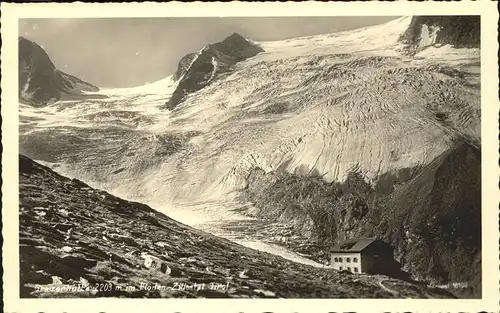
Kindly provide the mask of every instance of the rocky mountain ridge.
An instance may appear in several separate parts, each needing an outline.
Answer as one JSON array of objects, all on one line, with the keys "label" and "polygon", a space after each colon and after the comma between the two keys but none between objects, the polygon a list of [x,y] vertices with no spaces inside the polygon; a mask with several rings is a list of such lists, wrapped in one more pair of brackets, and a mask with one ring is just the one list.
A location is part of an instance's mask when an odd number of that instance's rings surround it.
[{"label": "rocky mountain ridge", "polygon": [[401,35],[400,39],[406,46],[405,50],[409,54],[413,55],[422,50],[430,46],[439,45],[450,45],[456,48],[480,48],[480,20],[479,16],[466,16],[417,16],[413,17],[409,26],[405,32]]},{"label": "rocky mountain ridge", "polygon": [[230,70],[231,67],[237,63],[264,51],[263,49],[256,45],[251,43],[236,32],[222,41],[217,43],[207,45],[197,54],[189,53],[180,60],[174,79],[179,79],[178,86],[166,104],[166,108],[171,109],[175,108],[188,94],[201,89],[208,84],[220,74]]},{"label": "rocky mountain ridge", "polygon": [[57,69],[44,49],[34,42],[20,36],[18,40],[19,48],[19,100],[38,107],[63,99],[84,97],[82,92],[89,91],[96,92],[99,88],[76,77]]}]

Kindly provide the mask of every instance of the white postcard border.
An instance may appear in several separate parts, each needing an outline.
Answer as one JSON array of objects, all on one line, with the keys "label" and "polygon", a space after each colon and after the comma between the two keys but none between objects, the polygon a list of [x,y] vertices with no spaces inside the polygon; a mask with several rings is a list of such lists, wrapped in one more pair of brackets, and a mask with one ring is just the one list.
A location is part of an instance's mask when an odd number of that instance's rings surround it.
[{"label": "white postcard border", "polygon": [[[429,2],[401,2],[382,2],[332,3],[312,2],[290,3],[208,2],[184,3],[179,2],[163,3],[26,3],[22,4],[2,3],[1,32],[3,44],[1,49],[2,91],[2,172],[3,270],[4,308],[6,312],[133,312],[137,311],[160,312],[359,312],[477,312],[481,311],[496,312],[500,310],[499,278],[499,198],[498,182],[500,175],[498,163],[498,121],[499,107],[498,94],[497,31],[498,13],[495,1]],[[210,16],[343,16],[383,15],[388,16],[413,15],[481,15],[481,23],[482,171],[482,239],[483,298],[474,300],[402,299],[389,300],[379,299],[214,299],[86,299],[19,299],[18,196],[18,145],[17,56],[18,18],[131,17]]]}]

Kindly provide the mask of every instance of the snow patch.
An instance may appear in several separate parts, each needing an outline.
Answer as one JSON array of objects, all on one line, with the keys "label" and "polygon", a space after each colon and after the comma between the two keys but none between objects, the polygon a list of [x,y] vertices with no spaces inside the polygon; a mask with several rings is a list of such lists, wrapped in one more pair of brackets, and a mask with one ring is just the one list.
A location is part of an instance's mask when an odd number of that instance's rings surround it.
[{"label": "snow patch", "polygon": [[435,44],[437,39],[437,36],[440,30],[440,26],[430,26],[430,27],[424,24],[425,25],[422,25],[420,38],[419,45],[419,49],[421,49]]},{"label": "snow patch", "polygon": [[218,68],[218,64],[214,56],[213,58],[212,56],[211,61],[213,68],[208,81],[207,84],[211,82],[215,76],[216,72]]},{"label": "snow patch", "polygon": [[156,94],[161,94],[163,95],[172,94],[175,89],[176,85],[173,79],[173,74],[167,77],[151,83],[140,86],[133,87],[119,88],[103,88],[96,92],[86,92],[86,94],[101,94],[109,96],[120,96],[133,95]]}]

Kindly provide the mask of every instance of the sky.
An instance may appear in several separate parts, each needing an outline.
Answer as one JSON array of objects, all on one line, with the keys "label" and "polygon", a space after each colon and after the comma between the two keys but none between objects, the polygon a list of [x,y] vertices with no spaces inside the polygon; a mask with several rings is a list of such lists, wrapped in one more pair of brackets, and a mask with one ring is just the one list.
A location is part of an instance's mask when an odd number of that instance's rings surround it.
[{"label": "sky", "polygon": [[21,19],[19,23],[19,35],[36,42],[45,49],[57,68],[100,87],[132,87],[159,80],[173,74],[181,57],[188,53],[198,51],[207,44],[220,41],[235,32],[254,41],[282,40],[296,37],[336,32],[384,23],[397,17],[378,16],[362,17],[245,17],[221,18],[217,17],[189,18],[75,18],[67,19],[55,18],[33,19]]}]

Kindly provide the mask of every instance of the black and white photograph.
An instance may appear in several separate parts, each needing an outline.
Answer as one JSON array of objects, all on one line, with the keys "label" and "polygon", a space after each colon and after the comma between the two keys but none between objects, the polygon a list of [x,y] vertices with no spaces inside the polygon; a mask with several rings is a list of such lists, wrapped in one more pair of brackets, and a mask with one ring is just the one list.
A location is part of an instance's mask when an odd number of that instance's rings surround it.
[{"label": "black and white photograph", "polygon": [[18,18],[18,110],[18,290],[20,298],[194,298],[449,299],[481,299],[485,290],[483,265],[482,198],[481,15],[413,15],[410,10],[407,15],[307,16],[86,17]]}]

